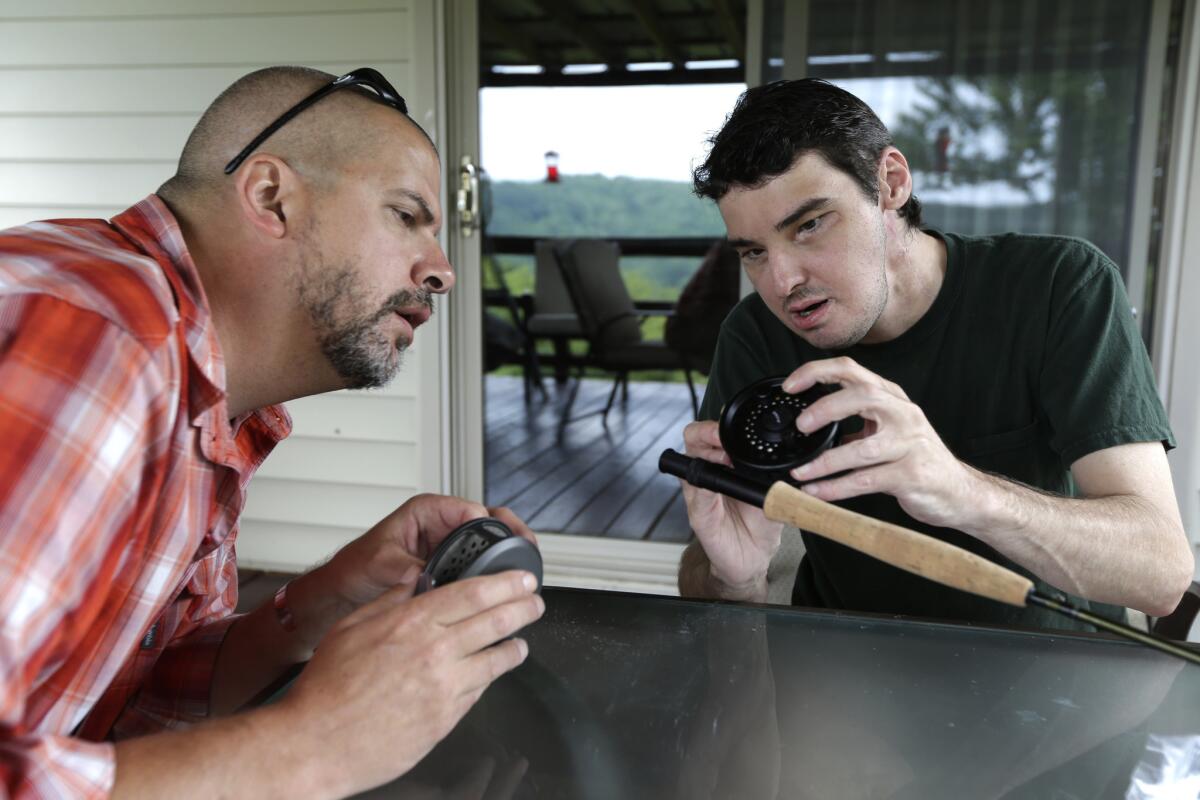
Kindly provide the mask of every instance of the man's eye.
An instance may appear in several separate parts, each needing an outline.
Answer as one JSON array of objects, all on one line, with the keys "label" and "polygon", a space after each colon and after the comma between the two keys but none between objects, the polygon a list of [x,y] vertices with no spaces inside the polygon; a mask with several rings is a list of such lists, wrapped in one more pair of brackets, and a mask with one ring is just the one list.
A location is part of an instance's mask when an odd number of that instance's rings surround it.
[{"label": "man's eye", "polygon": [[399,208],[393,207],[392,210],[395,215],[407,226],[412,226],[415,222],[415,218],[411,213]]},{"label": "man's eye", "polygon": [[797,233],[807,234],[816,231],[821,225],[825,216],[824,214],[811,219],[797,227]]},{"label": "man's eye", "polygon": [[742,261],[753,261],[761,257],[763,250],[761,249],[752,249],[750,250],[745,250],[741,252],[740,257]]}]

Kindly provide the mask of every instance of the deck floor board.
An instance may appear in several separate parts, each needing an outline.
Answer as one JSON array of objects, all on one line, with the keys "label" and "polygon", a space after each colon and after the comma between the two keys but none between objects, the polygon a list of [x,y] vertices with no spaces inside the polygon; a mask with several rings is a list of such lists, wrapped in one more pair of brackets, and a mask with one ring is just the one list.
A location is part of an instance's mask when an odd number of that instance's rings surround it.
[{"label": "deck floor board", "polygon": [[657,472],[657,457],[664,447],[682,448],[682,428],[691,418],[691,400],[685,383],[630,382],[628,401],[617,399],[605,425],[599,414],[587,414],[604,406],[612,385],[610,380],[584,379],[570,412],[576,419],[564,425],[561,419],[571,384],[557,388],[547,379],[548,399],[534,393],[526,404],[520,377],[488,375],[485,382],[485,494],[489,505],[508,505],[536,530],[654,541],[687,542],[691,537],[677,480]]}]

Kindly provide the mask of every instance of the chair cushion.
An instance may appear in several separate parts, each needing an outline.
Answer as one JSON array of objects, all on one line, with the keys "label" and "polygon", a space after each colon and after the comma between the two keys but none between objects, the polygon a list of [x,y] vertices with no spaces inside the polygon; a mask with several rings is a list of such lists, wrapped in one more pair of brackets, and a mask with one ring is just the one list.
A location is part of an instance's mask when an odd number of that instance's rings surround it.
[{"label": "chair cushion", "polygon": [[598,348],[603,349],[641,341],[640,323],[635,305],[620,274],[619,265],[620,252],[617,243],[607,240],[580,239],[564,243],[558,250],[564,280],[574,301],[586,334]]},{"label": "chair cushion", "polygon": [[526,327],[530,334],[538,336],[569,336],[578,337],[582,335],[582,328],[578,315],[571,313],[535,313],[527,319]]}]

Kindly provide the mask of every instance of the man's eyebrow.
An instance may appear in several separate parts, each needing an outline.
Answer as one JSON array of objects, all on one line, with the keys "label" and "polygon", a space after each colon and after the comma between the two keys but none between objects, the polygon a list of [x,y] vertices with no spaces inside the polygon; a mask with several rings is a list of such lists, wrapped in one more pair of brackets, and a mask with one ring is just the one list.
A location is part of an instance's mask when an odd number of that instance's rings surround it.
[{"label": "man's eyebrow", "polygon": [[781,220],[774,225],[775,231],[781,231],[813,211],[822,208],[830,203],[830,198],[826,197],[812,198],[802,203]]},{"label": "man's eyebrow", "polygon": [[422,221],[426,224],[433,224],[434,220],[434,214],[428,202],[418,193],[410,190],[400,189],[388,192],[388,194],[399,195],[407,198],[417,205],[421,213]]},{"label": "man's eyebrow", "polygon": [[[775,231],[781,231],[813,211],[827,206],[832,200],[827,197],[817,197],[808,200],[800,204],[774,226]],[[758,242],[748,239],[728,239],[728,245],[736,249],[756,246]]]}]

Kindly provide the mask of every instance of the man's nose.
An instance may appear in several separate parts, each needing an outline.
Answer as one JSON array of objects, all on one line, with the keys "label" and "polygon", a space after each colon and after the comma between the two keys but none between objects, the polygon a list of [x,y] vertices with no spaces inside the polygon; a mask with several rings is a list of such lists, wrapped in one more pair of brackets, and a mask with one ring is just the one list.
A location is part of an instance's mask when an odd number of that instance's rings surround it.
[{"label": "man's nose", "polygon": [[773,281],[780,296],[785,297],[792,293],[796,288],[804,286],[809,279],[808,269],[801,259],[795,255],[784,253],[772,259],[770,266]]},{"label": "man's nose", "polygon": [[455,276],[453,268],[446,257],[440,246],[435,245],[420,258],[414,268],[413,280],[417,285],[434,293],[443,294],[448,292],[453,286],[455,282]]}]

